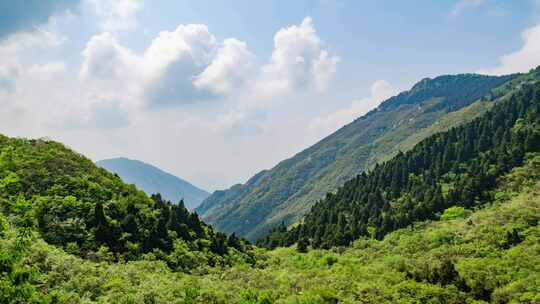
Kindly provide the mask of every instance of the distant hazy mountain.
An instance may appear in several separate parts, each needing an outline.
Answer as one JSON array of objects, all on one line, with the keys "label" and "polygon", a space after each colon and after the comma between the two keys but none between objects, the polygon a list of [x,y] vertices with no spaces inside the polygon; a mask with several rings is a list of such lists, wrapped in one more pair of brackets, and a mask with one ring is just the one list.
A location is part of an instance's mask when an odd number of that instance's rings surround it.
[{"label": "distant hazy mountain", "polygon": [[191,210],[200,205],[202,201],[210,195],[209,193],[176,176],[168,173],[154,166],[137,160],[133,160],[126,158],[115,158],[98,161],[96,164],[110,171],[118,174],[124,181],[134,184],[148,194],[160,193],[162,197],[175,203],[184,198],[185,207]]}]

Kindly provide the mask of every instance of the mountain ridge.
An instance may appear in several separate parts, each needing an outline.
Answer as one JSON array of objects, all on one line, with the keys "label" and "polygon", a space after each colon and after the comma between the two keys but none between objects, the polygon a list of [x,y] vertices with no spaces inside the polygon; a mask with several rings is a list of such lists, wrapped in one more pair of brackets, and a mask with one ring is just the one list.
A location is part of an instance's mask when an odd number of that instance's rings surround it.
[{"label": "mountain ridge", "polygon": [[218,229],[229,233],[234,232],[253,240],[262,235],[271,227],[283,222],[289,224],[299,219],[314,203],[328,192],[332,192],[359,172],[370,168],[376,163],[397,153],[397,146],[419,130],[428,128],[443,116],[471,104],[494,88],[514,79],[518,75],[490,76],[471,74],[445,75],[433,78],[425,78],[411,88],[382,102],[380,106],[341,128],[312,146],[281,162],[271,169],[260,172],[243,184],[237,184],[227,190],[217,191],[205,200],[196,210],[204,220],[212,224]]},{"label": "mountain ridge", "polygon": [[127,182],[134,184],[149,195],[158,193],[162,195],[164,199],[171,201],[176,203],[183,199],[186,207],[191,210],[197,207],[204,199],[210,195],[208,192],[179,177],[165,171],[151,164],[138,160],[131,159],[124,157],[119,157],[96,161],[96,164],[118,175]]}]

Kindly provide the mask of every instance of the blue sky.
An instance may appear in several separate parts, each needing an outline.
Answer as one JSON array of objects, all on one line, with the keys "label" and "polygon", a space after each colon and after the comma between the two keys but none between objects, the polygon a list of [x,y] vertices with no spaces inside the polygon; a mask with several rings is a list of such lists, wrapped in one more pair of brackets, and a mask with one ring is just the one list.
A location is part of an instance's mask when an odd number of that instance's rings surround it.
[{"label": "blue sky", "polygon": [[0,128],[0,132],[11,136],[48,137],[61,141],[95,160],[123,155],[152,163],[209,190],[221,189],[245,180],[257,172],[293,155],[378,105],[384,99],[410,87],[422,78],[446,74],[477,72],[491,74],[523,72],[540,64],[540,25],[539,2],[530,0],[514,1],[479,0],[393,1],[300,0],[296,1],[232,1],[62,0],[17,2],[0,0]]}]

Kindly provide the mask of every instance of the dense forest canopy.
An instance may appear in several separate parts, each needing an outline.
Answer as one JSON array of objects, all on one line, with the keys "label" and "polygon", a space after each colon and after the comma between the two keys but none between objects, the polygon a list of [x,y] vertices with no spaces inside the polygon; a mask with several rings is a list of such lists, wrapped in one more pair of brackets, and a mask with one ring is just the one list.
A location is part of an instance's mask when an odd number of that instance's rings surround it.
[{"label": "dense forest canopy", "polygon": [[[84,257],[94,257],[100,254],[109,253],[117,259],[135,259],[149,253],[166,257],[178,250],[199,252],[209,264],[220,264],[230,248],[243,252],[249,245],[232,235],[228,236],[216,231],[201,221],[196,213],[190,213],[184,206],[182,201],[176,204],[166,201],[158,194],[149,197],[132,185],[125,184],[118,176],[96,166],[88,159],[53,141],[19,139],[2,136],[0,140],[0,195],[2,211],[6,214],[13,214],[18,205],[30,205],[42,238],[49,243],[63,248],[68,252]],[[181,267],[175,261],[171,261],[171,267]]]}]

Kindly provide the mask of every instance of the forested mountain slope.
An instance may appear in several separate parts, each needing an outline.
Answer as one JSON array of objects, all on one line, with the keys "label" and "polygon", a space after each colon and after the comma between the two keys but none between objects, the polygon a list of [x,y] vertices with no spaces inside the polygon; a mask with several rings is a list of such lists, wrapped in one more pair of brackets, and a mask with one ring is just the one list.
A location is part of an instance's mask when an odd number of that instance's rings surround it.
[{"label": "forested mountain slope", "polygon": [[191,211],[201,204],[204,199],[208,197],[210,193],[198,188],[190,183],[178,177],[168,173],[154,166],[137,160],[133,160],[125,158],[115,158],[111,159],[101,160],[95,163],[111,172],[118,174],[125,182],[134,184],[140,189],[144,191],[149,195],[160,193],[163,198],[174,203],[183,200],[186,207]]},{"label": "forested mountain slope", "polygon": [[[371,168],[378,162],[389,159],[400,150],[408,149],[421,140],[439,129],[445,130],[446,126],[436,125],[440,119],[465,107],[487,94],[493,89],[516,79],[519,75],[496,77],[468,74],[451,76],[442,76],[432,79],[423,79],[411,89],[385,101],[376,109],[350,123],[313,146],[282,162],[272,169],[260,172],[243,185],[236,185],[227,190],[215,192],[196,210],[204,220],[215,226],[218,230],[226,232],[235,232],[250,239],[255,239],[282,222],[289,224],[296,221],[309,210],[314,203],[328,192],[334,191],[345,182],[364,170]],[[463,115],[455,115],[448,127],[473,118],[490,107],[487,101]]]},{"label": "forested mountain slope", "polygon": [[126,184],[117,176],[95,165],[92,161],[54,141],[11,138],[0,135],[0,211],[13,221],[38,232],[47,243],[57,246],[82,257],[92,259],[105,255],[118,260],[138,259],[148,254],[169,260],[171,268],[181,268],[185,260],[175,262],[173,255],[178,254],[178,250],[200,253],[199,260],[204,260],[211,264],[221,263],[231,247],[244,252],[245,244],[234,236],[230,236],[217,232],[201,221],[196,213],[190,213],[181,202],[174,204],[163,199],[159,194],[150,197],[132,185]]},{"label": "forested mountain slope", "polygon": [[22,227],[0,214],[0,303],[154,303],[158,304],[173,303],[259,304],[286,303],[440,303],[451,304],[474,303],[513,303],[534,304],[540,301],[540,187],[540,155],[530,155],[525,163],[498,179],[490,206],[473,213],[469,210],[452,208],[444,211],[439,221],[416,223],[410,227],[392,232],[381,241],[362,237],[346,248],[340,247],[331,250],[311,249],[305,254],[292,247],[257,253],[257,261],[253,266],[237,261],[229,267],[211,267],[204,263],[192,268],[191,273],[173,272],[165,261],[148,258],[136,261],[118,262],[102,259],[98,262],[74,256],[33,237],[25,238]]},{"label": "forested mountain slope", "polygon": [[258,243],[270,247],[287,246],[299,241],[303,246],[310,244],[315,247],[329,248],[333,246],[346,245],[361,236],[368,236],[379,239],[391,231],[408,226],[416,221],[435,219],[440,212],[451,207],[475,208],[494,199],[492,190],[496,187],[498,179],[513,168],[521,165],[528,153],[540,152],[540,83],[523,84],[517,92],[513,92],[489,111],[469,123],[429,137],[409,151],[399,154],[391,160],[375,167],[371,172],[362,174],[349,181],[334,194],[330,193],[325,198],[314,205],[301,224],[289,230],[281,226]]}]

